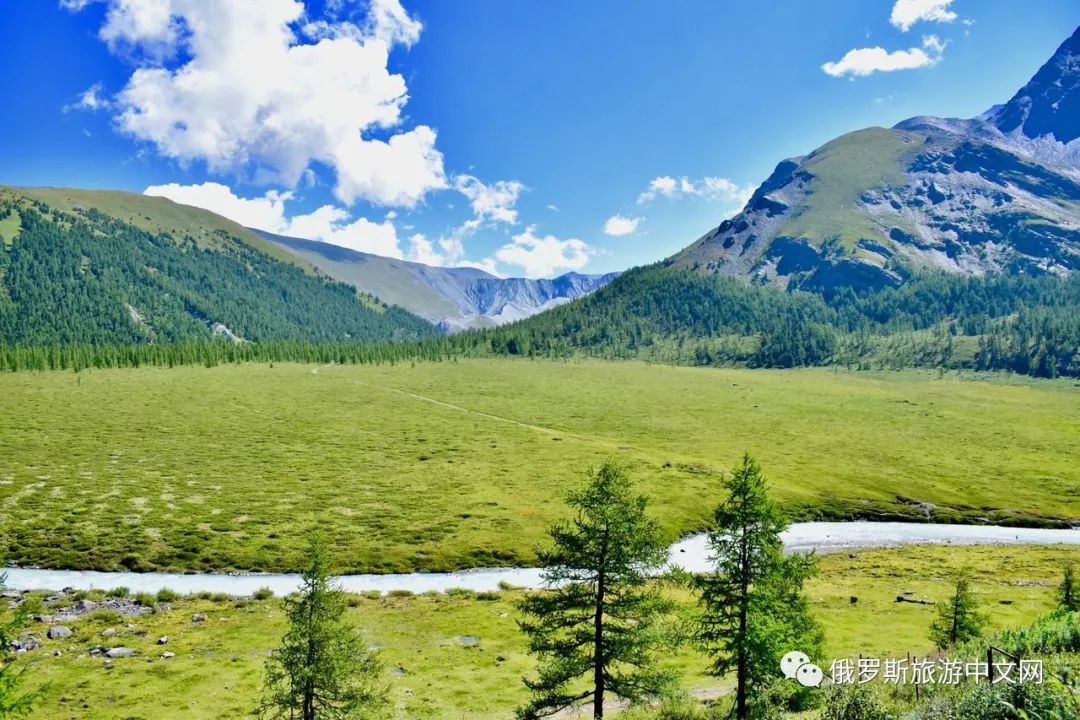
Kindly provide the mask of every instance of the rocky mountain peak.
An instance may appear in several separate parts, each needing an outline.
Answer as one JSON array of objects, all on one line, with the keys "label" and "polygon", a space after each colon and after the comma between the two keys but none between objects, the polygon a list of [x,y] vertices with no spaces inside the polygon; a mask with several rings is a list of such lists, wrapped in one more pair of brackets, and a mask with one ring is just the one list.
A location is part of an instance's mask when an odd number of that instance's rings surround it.
[{"label": "rocky mountain peak", "polygon": [[1024,87],[1020,89],[1008,103],[989,112],[986,119],[1003,133],[1010,134],[1018,131],[1029,139],[1049,135],[1059,142],[1068,143],[1080,137],[1080,28],[1079,26]]}]

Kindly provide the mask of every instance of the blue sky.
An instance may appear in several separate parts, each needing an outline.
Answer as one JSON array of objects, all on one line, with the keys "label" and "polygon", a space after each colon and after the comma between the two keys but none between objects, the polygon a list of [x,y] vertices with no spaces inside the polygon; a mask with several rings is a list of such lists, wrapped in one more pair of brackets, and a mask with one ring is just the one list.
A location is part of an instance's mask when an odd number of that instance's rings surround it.
[{"label": "blue sky", "polygon": [[841,133],[923,114],[967,117],[1010,98],[1080,22],[1075,0],[856,0],[747,2],[574,0],[318,0],[37,0],[0,5],[0,81],[7,90],[0,123],[0,182],[149,191],[213,209],[249,225],[434,264],[474,264],[507,276],[548,276],[571,270],[600,273],[658,260],[676,251],[732,213],[781,158],[805,153]]}]

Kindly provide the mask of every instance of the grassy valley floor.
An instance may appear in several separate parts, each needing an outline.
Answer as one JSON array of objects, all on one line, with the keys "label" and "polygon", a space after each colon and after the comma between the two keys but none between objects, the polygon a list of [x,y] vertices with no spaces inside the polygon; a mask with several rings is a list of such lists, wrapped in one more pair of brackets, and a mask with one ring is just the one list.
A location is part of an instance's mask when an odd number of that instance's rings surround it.
[{"label": "grassy valley floor", "polygon": [[1004,376],[981,379],[924,373],[850,373],[819,369],[793,371],[677,368],[634,363],[479,360],[375,367],[275,365],[0,374],[0,551],[9,561],[70,569],[296,570],[306,531],[317,524],[329,537],[342,572],[433,570],[530,563],[547,527],[564,512],[563,496],[592,466],[610,455],[630,467],[670,539],[702,528],[722,494],[715,471],[730,468],[746,449],[761,461],[777,499],[798,517],[925,516],[915,502],[933,503],[933,519],[1039,523],[1080,517],[1080,389],[1074,381],[1023,381]]},{"label": "grassy valley floor", "polygon": [[[30,627],[43,645],[20,657],[31,666],[27,678],[51,683],[33,718],[56,720],[130,720],[166,717],[176,720],[219,720],[248,718],[257,698],[267,652],[276,647],[285,626],[280,600],[212,600],[182,599],[135,620],[97,612],[79,618],[71,638],[48,641],[42,624]],[[923,655],[932,649],[926,633],[934,614],[933,606],[895,602],[897,594],[932,601],[949,596],[953,571],[965,566],[973,570],[973,588],[991,620],[990,630],[1026,624],[1052,606],[1052,591],[1064,563],[1080,561],[1080,548],[914,546],[905,548],[823,556],[820,576],[807,585],[814,613],[826,632],[826,663],[837,657]],[[349,618],[382,650],[398,718],[507,718],[525,695],[520,679],[534,667],[515,624],[517,592],[507,591],[487,600],[468,595],[365,598],[355,596]],[[684,688],[705,699],[727,693],[728,681],[702,675],[703,658],[688,648],[668,659],[681,674]],[[92,647],[133,647],[137,655],[108,662],[87,652]],[[678,592],[684,610],[689,610],[688,596]],[[192,623],[194,613],[205,613],[205,621]],[[170,637],[167,645],[155,644],[162,634]],[[117,632],[109,638],[101,635],[108,627]],[[165,650],[175,653],[175,657],[160,659]]]}]

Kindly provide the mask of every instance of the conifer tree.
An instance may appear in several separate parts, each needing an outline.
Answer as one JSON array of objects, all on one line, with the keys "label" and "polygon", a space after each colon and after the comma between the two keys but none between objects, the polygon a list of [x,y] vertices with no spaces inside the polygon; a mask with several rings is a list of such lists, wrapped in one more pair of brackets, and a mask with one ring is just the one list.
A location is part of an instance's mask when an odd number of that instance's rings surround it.
[{"label": "conifer tree", "polygon": [[764,690],[779,676],[781,656],[797,649],[813,659],[820,656],[822,634],[811,616],[802,585],[817,570],[813,554],[783,555],[781,535],[788,525],[782,513],[767,495],[766,481],[757,463],[747,454],[724,483],[729,495],[715,511],[714,524],[707,537],[716,564],[714,573],[698,576],[694,582],[700,594],[697,639],[711,661],[709,673],[719,676],[734,672],[736,684],[735,717],[744,720],[754,715],[756,701],[763,706]]},{"label": "conifer tree", "polygon": [[962,571],[957,575],[953,596],[946,601],[939,603],[937,617],[931,625],[930,638],[941,651],[980,636],[987,621],[986,617],[978,611],[978,604],[970,586],[970,577],[966,571]]},{"label": "conifer tree", "polygon": [[257,711],[262,720],[366,720],[385,717],[388,688],[382,678],[383,665],[354,628],[348,626],[344,617],[346,606],[344,594],[330,577],[327,552],[323,543],[316,538],[310,544],[307,570],[303,571],[301,590],[298,595],[286,598],[286,612],[289,626],[280,646],[267,661],[263,696]]},{"label": "conifer tree", "polygon": [[1076,584],[1073,565],[1069,564],[1064,568],[1062,581],[1057,590],[1058,603],[1060,608],[1070,612],[1080,610],[1080,589]]},{"label": "conifer tree", "polygon": [[[524,618],[518,623],[528,638],[530,652],[539,658],[538,677],[524,680],[533,698],[517,712],[520,718],[542,718],[587,700],[592,702],[594,719],[602,719],[608,693],[633,702],[665,694],[672,685],[674,676],[658,667],[656,651],[666,644],[659,621],[671,607],[650,579],[666,562],[666,549],[655,522],[646,515],[646,498],[634,493],[634,486],[620,467],[608,460],[595,471],[584,488],[568,495],[568,503],[575,513],[573,519],[551,528],[552,547],[539,553],[548,590],[527,596],[519,605]],[[581,690],[579,679],[588,684]]]},{"label": "conifer tree", "polygon": [[[15,652],[11,644],[27,624],[29,614],[24,610],[17,610],[13,617],[0,625],[0,720],[18,720],[28,716],[36,702],[40,697],[44,688],[29,691],[21,690],[28,669],[25,665],[21,667],[15,664]],[[0,591],[5,587],[6,575],[0,575]]]}]

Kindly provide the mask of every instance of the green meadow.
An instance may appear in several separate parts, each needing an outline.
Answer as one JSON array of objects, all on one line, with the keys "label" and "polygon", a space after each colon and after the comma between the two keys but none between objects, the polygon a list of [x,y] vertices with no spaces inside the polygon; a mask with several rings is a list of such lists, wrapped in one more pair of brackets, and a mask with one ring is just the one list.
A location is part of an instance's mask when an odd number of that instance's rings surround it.
[{"label": "green meadow", "polygon": [[603,458],[617,457],[651,498],[653,511],[670,539],[703,528],[721,494],[718,475],[748,450],[762,462],[776,498],[797,518],[927,517],[919,503],[931,503],[933,519],[1043,524],[1080,517],[1080,389],[1074,381],[1035,381],[929,373],[852,373],[821,369],[783,371],[668,367],[638,363],[474,360],[457,362],[371,366],[260,365],[2,374],[0,380],[0,553],[10,561],[58,568],[288,571],[298,568],[307,531],[318,526],[328,536],[342,572],[432,570],[530,563],[547,527],[564,513],[563,495]]},{"label": "green meadow", "polygon": [[[277,645],[285,626],[280,600],[213,600],[184,599],[135,620],[100,611],[80,618],[70,639],[45,640],[43,625],[30,626],[43,646],[20,657],[32,667],[27,677],[50,684],[33,718],[56,720],[129,720],[167,717],[174,720],[219,720],[249,718],[258,696],[266,654]],[[926,654],[933,649],[926,633],[934,615],[933,606],[895,602],[896,596],[909,591],[911,598],[934,601],[950,595],[952,573],[963,566],[973,570],[973,588],[991,620],[989,631],[1026,624],[1052,607],[1052,590],[1064,563],[1080,561],[1080,549],[1060,547],[955,547],[927,546],[822,556],[820,575],[806,586],[813,610],[826,634],[826,661],[861,654],[879,658]],[[477,597],[466,594],[376,598],[353,596],[349,618],[377,647],[386,666],[397,718],[507,718],[526,695],[520,679],[534,668],[516,624],[517,590]],[[681,674],[683,689],[701,699],[723,698],[731,688],[728,680],[703,675],[704,658],[686,647],[665,660]],[[137,656],[108,662],[87,652],[94,646],[134,648]],[[683,614],[692,608],[688,595],[674,590]],[[192,623],[194,613],[205,613],[205,622]],[[161,635],[169,636],[168,645],[156,644]],[[116,631],[110,638],[101,636],[106,627]],[[176,657],[160,659],[166,649]]]}]

